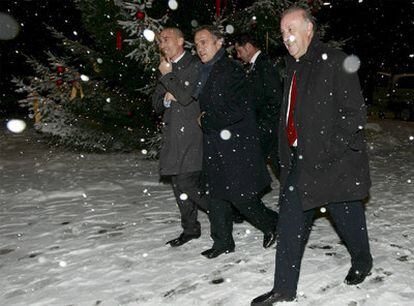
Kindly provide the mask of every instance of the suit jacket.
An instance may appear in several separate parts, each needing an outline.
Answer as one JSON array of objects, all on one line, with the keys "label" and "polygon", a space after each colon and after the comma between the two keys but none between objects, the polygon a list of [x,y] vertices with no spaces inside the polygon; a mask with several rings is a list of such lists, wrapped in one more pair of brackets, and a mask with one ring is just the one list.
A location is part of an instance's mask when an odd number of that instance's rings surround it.
[{"label": "suit jacket", "polygon": [[282,86],[279,71],[275,65],[265,53],[260,53],[256,60],[252,69],[247,75],[249,83],[249,91],[252,95],[255,107],[256,118],[258,129],[258,133],[262,150],[266,158],[270,156],[277,161],[277,133],[279,118],[280,108],[282,97]]},{"label": "suit jacket", "polygon": [[304,210],[322,206],[328,203],[357,200],[367,197],[371,183],[363,128],[366,122],[366,107],[362,96],[357,73],[346,72],[344,68],[344,61],[347,55],[339,50],[333,49],[320,42],[318,37],[314,37],[306,54],[297,61],[290,56],[286,58],[287,74],[284,86],[284,98],[282,104],[279,131],[279,155],[281,163],[281,192],[285,187],[290,165],[290,153],[286,131],[286,118],[290,85],[292,80],[293,72],[296,71],[297,83],[297,93],[294,120],[298,136],[298,188]]},{"label": "suit jacket", "polygon": [[204,133],[203,154],[203,169],[206,175],[211,197],[235,202],[246,201],[259,194],[264,188],[270,184],[270,179],[261,150],[256,127],[254,108],[247,94],[246,78],[242,68],[237,62],[223,55],[213,66],[208,78],[199,96],[200,108],[207,113],[202,118],[202,128]]},{"label": "suit jacket", "polygon": [[[202,169],[202,132],[197,122],[197,118],[200,112],[199,103],[193,98],[193,94],[196,87],[200,64],[199,60],[187,51],[178,63],[173,63],[173,70],[160,78],[152,98],[152,103],[156,113],[163,114],[162,143],[160,153],[160,175],[175,175],[188,172],[199,171]],[[172,93],[178,102],[172,102],[170,107],[166,108],[163,103],[164,97],[166,92]]]}]

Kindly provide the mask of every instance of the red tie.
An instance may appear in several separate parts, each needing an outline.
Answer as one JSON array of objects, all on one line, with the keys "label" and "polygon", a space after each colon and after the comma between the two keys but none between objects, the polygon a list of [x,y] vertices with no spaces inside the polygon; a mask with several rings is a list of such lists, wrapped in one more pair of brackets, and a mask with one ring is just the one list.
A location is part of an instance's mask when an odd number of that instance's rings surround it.
[{"label": "red tie", "polygon": [[293,145],[297,138],[297,134],[295,126],[293,117],[296,99],[297,92],[296,85],[296,73],[294,72],[292,80],[292,83],[290,95],[290,105],[288,117],[287,128],[287,134],[288,138],[289,146],[293,146]]}]

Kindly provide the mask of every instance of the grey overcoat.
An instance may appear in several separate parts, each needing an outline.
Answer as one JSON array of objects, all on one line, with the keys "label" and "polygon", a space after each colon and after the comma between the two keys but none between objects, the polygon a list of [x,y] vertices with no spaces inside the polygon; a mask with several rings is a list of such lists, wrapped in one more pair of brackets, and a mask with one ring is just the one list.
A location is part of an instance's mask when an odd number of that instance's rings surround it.
[{"label": "grey overcoat", "polygon": [[[196,87],[200,64],[198,59],[186,51],[184,57],[180,59],[178,63],[173,63],[173,71],[162,76],[159,81],[152,98],[152,103],[155,110],[158,114],[163,114],[162,141],[160,156],[160,175],[174,175],[202,170],[202,147],[203,137],[202,132],[197,122],[197,118],[200,112],[199,103],[192,96]],[[178,100],[172,102],[169,108],[165,107],[163,101],[166,92],[170,92]]]}]

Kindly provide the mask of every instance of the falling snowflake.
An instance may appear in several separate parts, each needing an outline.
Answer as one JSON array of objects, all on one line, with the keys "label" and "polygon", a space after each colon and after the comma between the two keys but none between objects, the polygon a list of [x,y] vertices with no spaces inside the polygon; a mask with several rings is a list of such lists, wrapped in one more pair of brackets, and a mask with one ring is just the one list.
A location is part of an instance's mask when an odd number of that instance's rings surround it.
[{"label": "falling snowflake", "polygon": [[191,22],[191,26],[195,28],[196,27],[198,27],[198,21],[196,20],[192,20]]},{"label": "falling snowflake", "polygon": [[89,81],[89,77],[87,75],[81,74],[80,79],[81,77],[81,80],[85,82]]},{"label": "falling snowflake", "polygon": [[12,119],[7,122],[7,127],[11,132],[16,133],[20,133],[24,131],[26,127],[26,123],[22,120],[18,119]]},{"label": "falling snowflake", "polygon": [[178,4],[176,0],[169,0],[168,3],[169,8],[172,10],[176,10],[178,8]]},{"label": "falling snowflake", "polygon": [[225,129],[220,132],[220,137],[224,140],[229,140],[231,137],[231,132],[228,130]]},{"label": "falling snowflake", "polygon": [[322,59],[325,60],[329,59],[328,58],[328,55],[325,53],[322,54]]},{"label": "falling snowflake", "polygon": [[68,264],[64,261],[60,261],[59,264],[60,267],[66,267],[67,265]]},{"label": "falling snowflake", "polygon": [[226,31],[229,35],[230,34],[234,33],[234,29],[233,25],[230,24],[226,26]]},{"label": "falling snowflake", "polygon": [[179,196],[182,201],[184,201],[188,199],[188,195],[185,193],[181,193],[183,194],[179,194],[181,195]]},{"label": "falling snowflake", "polygon": [[322,207],[321,209],[320,207],[320,211],[321,213],[325,213],[326,212],[326,208],[324,207]]},{"label": "falling snowflake", "polygon": [[355,73],[359,68],[361,63],[359,58],[355,55],[350,55],[346,57],[343,63],[343,66],[346,72],[351,73]]},{"label": "falling snowflake", "polygon": [[155,38],[155,34],[154,31],[153,31],[149,29],[145,29],[143,32],[143,34],[146,40],[147,39],[149,42],[153,42]]}]

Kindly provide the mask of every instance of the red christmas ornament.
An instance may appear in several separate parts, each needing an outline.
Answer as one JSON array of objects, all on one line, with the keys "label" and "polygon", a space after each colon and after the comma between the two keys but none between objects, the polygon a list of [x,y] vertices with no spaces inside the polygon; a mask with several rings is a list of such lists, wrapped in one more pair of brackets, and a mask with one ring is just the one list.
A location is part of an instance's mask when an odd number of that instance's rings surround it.
[{"label": "red christmas ornament", "polygon": [[56,84],[57,86],[61,86],[63,83],[62,79],[58,79],[57,81],[56,79]]},{"label": "red christmas ornament", "polygon": [[61,66],[57,66],[57,72],[59,73],[63,73],[64,72],[64,68]]},{"label": "red christmas ornament", "polygon": [[137,19],[142,20],[145,18],[145,13],[141,11],[138,11],[135,16],[136,16]]},{"label": "red christmas ornament", "polygon": [[116,34],[116,50],[121,51],[122,49],[122,34],[121,30],[118,30]]}]

